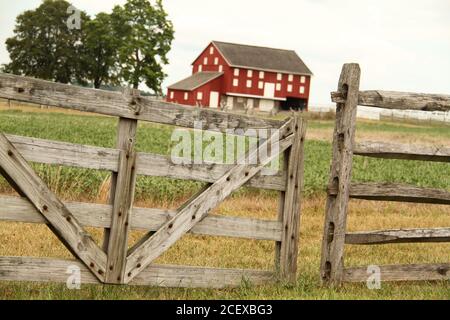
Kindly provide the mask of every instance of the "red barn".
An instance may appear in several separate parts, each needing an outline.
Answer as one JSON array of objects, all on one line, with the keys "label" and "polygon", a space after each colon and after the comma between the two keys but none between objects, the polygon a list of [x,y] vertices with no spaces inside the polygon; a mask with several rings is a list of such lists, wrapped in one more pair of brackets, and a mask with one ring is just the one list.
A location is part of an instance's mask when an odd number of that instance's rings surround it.
[{"label": "red barn", "polygon": [[168,87],[167,101],[181,104],[204,107],[217,108],[221,107],[229,109],[254,109],[269,112],[276,108],[280,110],[307,110],[308,105],[312,73],[295,51],[213,41],[208,46],[193,63],[193,75]]}]

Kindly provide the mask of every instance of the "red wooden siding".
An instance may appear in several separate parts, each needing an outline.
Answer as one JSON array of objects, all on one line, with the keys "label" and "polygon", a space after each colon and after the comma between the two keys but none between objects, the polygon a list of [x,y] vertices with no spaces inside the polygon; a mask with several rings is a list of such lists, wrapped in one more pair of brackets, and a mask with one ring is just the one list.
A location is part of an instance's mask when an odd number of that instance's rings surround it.
[{"label": "red wooden siding", "polygon": [[[192,91],[173,90],[169,89],[168,92],[167,101],[170,102],[181,104],[196,106],[199,104],[202,106],[210,106],[210,92],[213,91],[218,92],[221,94],[223,79],[221,76]],[[200,91],[202,94],[202,99],[198,100],[198,94]],[[186,92],[189,95],[187,101],[184,96]],[[171,97],[173,92],[173,98]]]},{"label": "red wooden siding", "polygon": [[[205,93],[201,102],[203,106],[209,106],[209,91],[217,91],[221,95],[232,94],[259,97],[264,97],[264,89],[265,83],[273,83],[277,89],[277,84],[280,84],[280,90],[275,91],[275,98],[281,99],[292,98],[304,99],[308,102],[310,91],[311,75],[293,75],[292,81],[289,81],[289,74],[283,73],[281,80],[277,80],[278,72],[263,71],[265,76],[260,80],[260,70],[252,70],[252,75],[248,78],[248,73],[249,69],[243,69],[239,68],[239,75],[234,77],[234,72],[235,68],[230,67],[218,49],[211,43],[200,55],[194,62],[192,69],[194,74],[200,71],[222,71],[224,75],[194,91],[189,93],[189,99],[184,101],[184,92],[174,90],[174,96],[172,100],[171,95],[172,90],[169,89],[167,101],[190,105],[196,105],[197,99],[197,92],[201,91]],[[238,86],[233,85],[234,78],[238,80]],[[247,87],[247,80],[251,80],[251,88]],[[292,91],[288,92],[288,85],[292,85]],[[304,93],[300,93],[300,87],[304,87]],[[263,82],[262,88],[259,88],[259,81]],[[305,77],[305,82],[301,83],[301,77]],[[222,65],[222,70],[219,69]]]}]

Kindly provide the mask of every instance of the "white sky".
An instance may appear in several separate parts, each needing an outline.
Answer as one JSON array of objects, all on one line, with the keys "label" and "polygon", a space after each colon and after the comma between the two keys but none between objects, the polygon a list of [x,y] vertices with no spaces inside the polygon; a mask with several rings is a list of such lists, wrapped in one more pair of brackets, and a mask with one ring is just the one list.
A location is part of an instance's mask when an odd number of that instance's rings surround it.
[{"label": "white sky", "polygon": [[[315,74],[312,85],[311,104],[330,104],[329,92],[335,90],[342,64],[346,62],[359,62],[362,69],[362,89],[384,89],[433,93],[450,93],[450,0],[340,0],[280,0],[276,1],[260,0],[165,0],[164,5],[175,27],[176,35],[169,57],[171,63],[165,68],[168,75],[165,86],[182,79],[191,74],[190,64],[211,40],[217,40],[282,48],[295,50]],[[2,1],[0,3],[0,64],[9,60],[4,41],[12,35],[16,16],[25,10],[37,7],[41,0]],[[74,5],[92,15],[101,11],[110,11],[115,4],[124,4],[124,0],[95,1],[89,0],[71,0]]]}]

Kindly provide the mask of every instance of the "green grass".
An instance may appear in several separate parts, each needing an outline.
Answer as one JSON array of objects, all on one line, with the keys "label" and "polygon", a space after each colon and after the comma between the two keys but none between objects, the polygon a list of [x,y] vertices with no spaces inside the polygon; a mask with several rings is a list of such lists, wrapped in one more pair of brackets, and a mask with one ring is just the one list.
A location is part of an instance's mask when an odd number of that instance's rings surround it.
[{"label": "green grass", "polygon": [[[117,122],[116,118],[60,114],[56,113],[28,113],[14,110],[0,112],[0,131],[7,133],[105,147],[113,147],[115,143],[116,126]],[[355,157],[354,181],[375,182],[380,181],[404,183],[435,188],[450,188],[450,168],[447,164],[413,161],[387,160]],[[96,199],[102,182],[109,176],[107,172],[43,165],[35,165],[36,170],[52,188],[62,194],[76,198],[82,196],[89,199]],[[323,191],[328,180],[331,147],[330,143],[307,140],[306,145],[305,184],[306,195],[310,195]],[[196,182],[175,180],[156,177],[138,177],[136,196],[138,200],[150,199],[155,200],[175,201],[200,188],[203,184]],[[170,154],[171,146],[170,138],[174,127],[144,123],[140,122],[137,139],[137,150],[166,155]],[[360,123],[358,129],[363,131],[380,132],[400,131],[444,137],[450,137],[450,130],[446,127],[433,126],[423,127],[396,126],[390,123]],[[310,121],[309,129],[332,128],[333,121]],[[267,191],[243,189],[237,195],[250,194],[276,195]],[[8,188],[5,181],[0,181],[0,190]]]},{"label": "green grass", "polygon": [[302,278],[295,286],[280,285],[262,286],[256,287],[243,283],[239,288],[219,290],[197,289],[171,289],[124,286],[126,287],[84,285],[81,290],[68,290],[65,285],[53,284],[9,283],[0,285],[0,290],[2,299],[61,300],[76,300],[80,299],[97,300],[207,300],[211,299],[218,300],[300,300],[304,299],[311,300],[377,300],[392,299],[423,300],[427,299],[440,300],[450,300],[448,282],[436,283],[383,284],[382,290],[368,290],[365,284],[347,284],[341,288],[325,288],[314,278]]}]

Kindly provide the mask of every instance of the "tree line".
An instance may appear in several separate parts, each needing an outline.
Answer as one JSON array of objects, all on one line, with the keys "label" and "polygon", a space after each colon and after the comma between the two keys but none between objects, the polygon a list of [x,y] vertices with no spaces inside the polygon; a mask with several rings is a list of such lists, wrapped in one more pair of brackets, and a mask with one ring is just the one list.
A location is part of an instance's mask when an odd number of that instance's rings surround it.
[{"label": "tree line", "polygon": [[[173,25],[163,7],[162,0],[128,0],[124,6],[115,6],[110,14],[101,12],[92,18],[83,11],[71,11],[71,3],[64,0],[44,0],[38,8],[24,12],[17,17],[13,37],[6,39],[6,46],[9,53],[11,62],[2,66],[4,72],[35,77],[56,82],[77,84],[92,87],[127,85],[137,89],[141,83],[145,83],[154,93],[160,93],[162,82],[166,76],[162,67],[168,63],[167,55],[170,50],[174,35]],[[77,27],[69,27],[73,19],[77,20]]]}]

